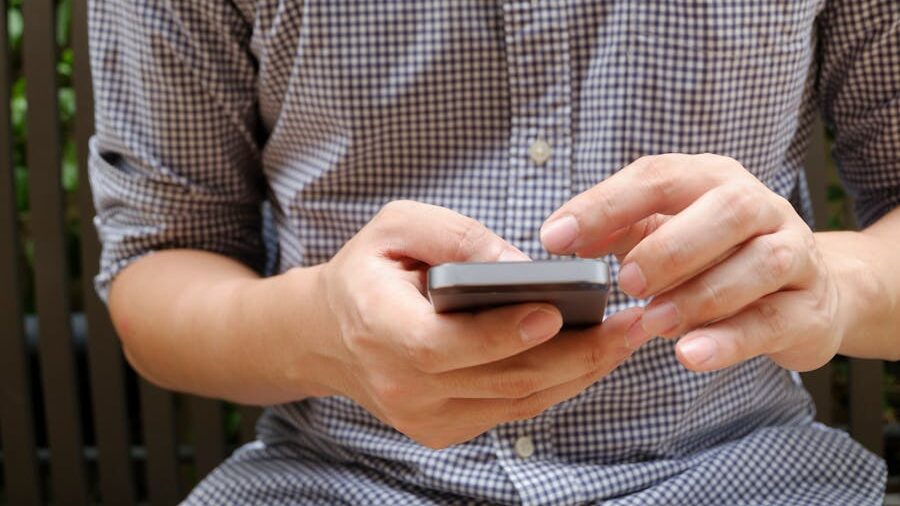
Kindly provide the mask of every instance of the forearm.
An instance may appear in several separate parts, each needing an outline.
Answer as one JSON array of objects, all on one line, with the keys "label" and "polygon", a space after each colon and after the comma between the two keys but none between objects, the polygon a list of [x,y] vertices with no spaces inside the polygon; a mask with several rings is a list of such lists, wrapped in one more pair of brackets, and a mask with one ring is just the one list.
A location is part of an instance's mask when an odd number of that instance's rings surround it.
[{"label": "forearm", "polygon": [[329,332],[316,290],[318,267],[292,270],[280,276],[264,279],[238,262],[219,255],[193,250],[169,250],[155,253],[139,259],[119,274],[111,286],[109,308],[129,362],[147,379],[166,388],[248,404],[274,404],[327,393],[315,380],[328,360],[318,355]]},{"label": "forearm", "polygon": [[842,319],[846,326],[842,331],[844,336],[839,352],[844,355],[863,358],[900,359],[900,209],[896,209],[862,232],[825,232],[816,234],[816,238],[828,266],[840,287],[840,311],[846,316]]}]

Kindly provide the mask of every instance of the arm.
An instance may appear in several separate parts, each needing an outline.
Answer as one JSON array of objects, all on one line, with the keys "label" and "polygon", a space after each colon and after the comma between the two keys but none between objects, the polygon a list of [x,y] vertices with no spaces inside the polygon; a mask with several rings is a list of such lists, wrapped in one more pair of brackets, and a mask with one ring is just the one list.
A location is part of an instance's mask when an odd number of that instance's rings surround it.
[{"label": "arm", "polygon": [[242,264],[224,256],[197,250],[169,250],[142,257],[121,272],[114,280],[109,299],[110,312],[121,339],[126,356],[134,368],[149,380],[163,387],[248,404],[273,404],[333,393],[314,380],[326,376],[326,371],[334,366],[327,357],[315,355],[314,350],[323,349],[322,338],[336,334],[328,325],[317,289],[318,267],[292,270],[282,275],[264,279]]},{"label": "arm", "polygon": [[91,180],[98,215],[96,221],[104,247],[98,287],[102,295],[109,289],[109,307],[130,361],[146,378],[168,388],[256,404],[274,404],[316,395],[340,395],[352,399],[376,417],[423,444],[437,448],[470,439],[503,422],[531,417],[576,394],[618,366],[647,336],[639,331],[626,343],[624,332],[636,323],[641,310],[626,311],[593,328],[561,332],[560,312],[546,304],[521,304],[473,313],[436,315],[423,292],[426,266],[453,261],[528,260],[526,256],[475,221],[443,208],[408,202],[389,203],[326,264],[261,279],[260,204],[264,191],[256,143],[254,63],[247,49],[249,25],[230,2],[177,2],[169,0],[94,0],[91,5],[92,66],[97,94],[97,134],[91,145]]},{"label": "arm", "polygon": [[103,246],[100,272],[96,281],[99,292],[105,299],[115,278],[113,294],[109,298],[111,314],[121,334],[127,357],[140,372],[161,385],[197,393],[220,394],[227,388],[237,388],[229,398],[246,401],[260,389],[224,376],[215,377],[215,369],[225,361],[232,340],[215,341],[213,332],[223,330],[222,316],[233,312],[223,286],[255,282],[263,261],[260,207],[263,197],[263,183],[254,131],[259,127],[255,111],[255,69],[249,49],[250,23],[231,2],[184,2],[140,0],[93,0],[90,4],[91,61],[96,100],[96,135],[91,139],[90,176],[97,213],[96,223]]},{"label": "arm", "polygon": [[900,260],[900,209],[896,209],[861,232],[824,232],[815,234],[816,240],[833,275],[842,287],[841,303],[852,321],[844,335],[839,351],[842,354],[855,357],[900,360]]},{"label": "arm", "polygon": [[[90,7],[92,69],[96,96],[96,134],[91,143],[90,173],[103,252],[97,284],[101,295],[108,296],[109,308],[129,362],[150,381],[171,389],[255,404],[276,403],[324,393],[310,378],[325,361],[308,359],[317,337],[332,334],[322,329],[322,311],[312,290],[316,269],[299,269],[271,279],[259,278],[264,254],[260,228],[264,185],[255,133],[258,129],[255,64],[249,49],[251,23],[232,2],[177,2],[165,0],[92,0]],[[271,315],[291,315],[290,330],[286,319]]]},{"label": "arm", "polygon": [[249,49],[252,24],[232,2],[177,2],[166,0],[93,0],[90,5],[92,68],[96,94],[96,134],[91,143],[90,170],[100,236],[104,245],[97,285],[102,296],[108,296],[109,308],[129,362],[147,379],[167,388],[251,404],[270,404],[330,393],[312,379],[332,363],[311,351],[328,348],[319,341],[336,333],[323,328],[325,315],[315,282],[319,268],[297,269],[270,279],[259,278],[264,253],[260,229],[264,185],[255,133],[258,129],[255,64]]},{"label": "arm", "polygon": [[626,293],[639,298],[654,297],[641,320],[644,331],[679,340],[675,350],[684,365],[699,372],[720,369],[763,354],[790,370],[809,370],[821,366],[839,352],[853,356],[900,359],[900,268],[897,260],[900,232],[900,49],[900,6],[884,0],[834,0],[827,3],[820,19],[820,51],[817,95],[836,137],[834,152],[846,187],[854,197],[863,232],[813,233],[786,201],[749,174],[736,160],[714,155],[664,155],[644,157],[564,205],[549,218],[542,230],[542,242],[552,252],[594,256],[614,252],[622,261],[618,284]]},{"label": "arm", "polygon": [[900,359],[900,239],[900,134],[900,6],[895,2],[876,0],[871,1],[837,0],[828,2],[820,18],[820,68],[817,90],[825,119],[835,132],[834,155],[845,185],[855,200],[855,210],[863,230],[859,232],[829,232],[816,234],[816,239],[829,265],[846,293],[841,302],[854,317],[840,348],[840,353],[863,358]]},{"label": "arm", "polygon": [[297,268],[263,281],[241,264],[219,255],[189,250],[160,251],[134,262],[114,279],[109,305],[131,363],[149,379],[170,388],[257,404],[288,402],[310,395],[342,395],[353,399],[378,418],[426,446],[441,448],[476,436],[500,423],[531,417],[576,394],[614,369],[650,336],[626,344],[625,331],[636,324],[641,310],[626,311],[593,328],[560,332],[562,317],[548,304],[518,304],[471,314],[436,315],[422,292],[426,266],[449,261],[528,260],[524,255],[474,221],[442,208],[407,202],[390,203],[327,263],[311,268]]}]

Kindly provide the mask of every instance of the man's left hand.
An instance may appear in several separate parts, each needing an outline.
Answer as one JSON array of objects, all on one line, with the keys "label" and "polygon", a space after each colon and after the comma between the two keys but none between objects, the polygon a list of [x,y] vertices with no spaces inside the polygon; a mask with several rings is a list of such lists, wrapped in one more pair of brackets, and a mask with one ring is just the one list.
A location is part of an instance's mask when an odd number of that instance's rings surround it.
[{"label": "man's left hand", "polygon": [[675,348],[679,359],[686,367],[699,372],[720,369],[759,355],[766,355],[785,368],[808,371],[824,364],[838,352],[845,324],[841,311],[839,286],[830,273],[811,230],[786,199],[771,191],[734,159],[709,154],[695,155],[668,154],[641,158],[609,178],[569,201],[548,218],[541,231],[542,244],[552,253],[594,257],[612,253],[622,262],[618,282],[624,292],[638,298],[654,297],[640,323],[648,333],[672,338],[682,336]]}]

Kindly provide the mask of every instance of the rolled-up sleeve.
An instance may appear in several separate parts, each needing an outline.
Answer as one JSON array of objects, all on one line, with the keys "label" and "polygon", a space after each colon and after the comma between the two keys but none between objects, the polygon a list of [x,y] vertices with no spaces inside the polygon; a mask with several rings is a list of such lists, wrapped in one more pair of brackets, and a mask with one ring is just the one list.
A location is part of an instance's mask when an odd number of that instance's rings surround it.
[{"label": "rolled-up sleeve", "polygon": [[258,121],[255,96],[256,66],[248,47],[252,25],[245,13],[227,1],[122,0],[93,0],[90,5],[91,62],[95,97],[95,134],[90,143],[90,178],[97,214],[95,222],[103,245],[100,272],[95,281],[98,292],[105,300],[110,282],[120,270],[139,257],[158,250],[176,248],[200,249],[230,256],[259,271],[264,260],[261,231],[260,205],[265,194],[257,141]]},{"label": "rolled-up sleeve", "polygon": [[900,3],[895,0],[834,0],[827,3],[819,18],[820,54],[820,69],[818,89],[826,120],[834,130],[835,140],[833,151],[843,182],[855,200],[855,210],[861,226],[865,227],[900,205]]}]

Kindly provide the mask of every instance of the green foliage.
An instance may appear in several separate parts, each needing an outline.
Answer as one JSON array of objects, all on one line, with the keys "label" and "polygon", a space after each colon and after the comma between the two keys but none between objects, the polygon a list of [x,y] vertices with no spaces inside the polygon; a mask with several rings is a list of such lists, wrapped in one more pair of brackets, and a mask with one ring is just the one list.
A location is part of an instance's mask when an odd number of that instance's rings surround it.
[{"label": "green foliage", "polygon": [[242,416],[236,404],[226,402],[225,407],[224,428],[226,440],[229,444],[238,444],[240,437],[240,425],[242,420]]},{"label": "green foliage", "polygon": [[25,81],[23,77],[19,77],[12,85],[11,110],[11,115],[13,135],[13,162],[16,185],[16,201],[18,212],[23,213],[28,209],[28,197],[27,174],[25,163],[25,148],[27,103],[25,97]]},{"label": "green foliage", "polygon": [[845,191],[841,185],[836,183],[831,183],[827,185],[826,193],[826,197],[829,208],[828,219],[827,225],[830,230],[844,230],[849,228],[846,217],[848,216],[847,209],[847,197]]},{"label": "green foliage", "polygon": [[9,45],[14,53],[18,49],[17,45],[21,44],[24,23],[21,11],[21,0],[12,0],[9,5],[8,18],[8,23]]}]

